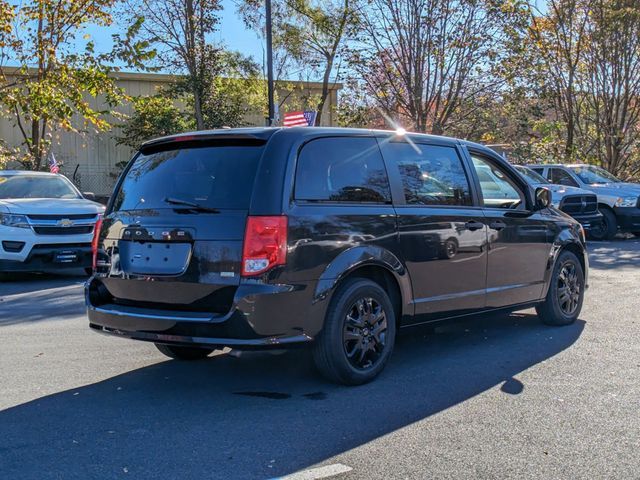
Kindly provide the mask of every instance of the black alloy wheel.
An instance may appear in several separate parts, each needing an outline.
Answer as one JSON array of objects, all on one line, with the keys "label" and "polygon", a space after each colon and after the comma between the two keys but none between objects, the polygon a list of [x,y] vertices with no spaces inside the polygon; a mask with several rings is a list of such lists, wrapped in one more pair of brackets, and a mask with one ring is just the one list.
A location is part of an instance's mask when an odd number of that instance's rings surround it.
[{"label": "black alloy wheel", "polygon": [[346,280],[337,288],[328,307],[323,328],[315,340],[313,355],[316,367],[323,376],[334,382],[347,385],[359,385],[373,380],[384,368],[393,350],[396,328],[396,318],[394,309],[389,296],[383,287],[374,281],[364,278],[355,277]]},{"label": "black alloy wheel", "polygon": [[343,333],[343,344],[348,360],[353,367],[359,369],[366,369],[374,366],[380,361],[386,344],[387,322],[387,316],[382,306],[374,299],[370,297],[357,299],[345,317]]},{"label": "black alloy wheel", "polygon": [[576,264],[572,261],[567,261],[561,268],[560,272],[557,279],[557,294],[559,306],[562,311],[565,315],[570,316],[574,314],[580,302],[580,297],[582,289],[578,275]]},{"label": "black alloy wheel", "polygon": [[583,303],[585,288],[585,281],[583,268],[577,256],[572,251],[564,250],[559,255],[556,261],[545,300],[536,306],[536,310],[543,323],[556,326],[568,325],[574,322],[579,316]]}]

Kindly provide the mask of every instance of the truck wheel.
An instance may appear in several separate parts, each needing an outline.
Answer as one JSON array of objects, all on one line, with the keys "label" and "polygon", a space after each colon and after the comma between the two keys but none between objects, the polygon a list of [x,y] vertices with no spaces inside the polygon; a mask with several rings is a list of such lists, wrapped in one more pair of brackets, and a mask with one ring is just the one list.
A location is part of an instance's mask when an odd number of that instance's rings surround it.
[{"label": "truck wheel", "polygon": [[590,230],[590,237],[596,240],[612,240],[615,236],[618,229],[616,216],[612,211],[606,208],[603,208],[599,210],[603,216],[601,224]]},{"label": "truck wheel", "polygon": [[204,359],[214,351],[214,349],[191,347],[185,347],[168,345],[155,343],[155,345],[160,352],[169,357],[174,359],[190,361]]},{"label": "truck wheel", "polygon": [[561,252],[554,267],[548,292],[544,302],[536,306],[537,313],[542,322],[548,325],[558,326],[571,324],[578,318],[583,304],[585,286],[583,269],[578,259],[574,253],[565,250]]},{"label": "truck wheel", "polygon": [[333,382],[349,385],[359,385],[371,381],[384,369],[392,352],[395,339],[396,327],[395,313],[388,295],[376,282],[360,278],[354,278],[343,284],[336,292],[327,312],[323,329],[316,341],[313,352],[315,365],[322,375]]}]

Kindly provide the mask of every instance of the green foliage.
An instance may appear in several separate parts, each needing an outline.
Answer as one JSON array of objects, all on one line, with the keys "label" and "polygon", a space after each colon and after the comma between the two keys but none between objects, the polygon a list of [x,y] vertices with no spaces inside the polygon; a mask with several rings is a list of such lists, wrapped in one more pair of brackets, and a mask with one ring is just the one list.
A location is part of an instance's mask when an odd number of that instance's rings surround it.
[{"label": "green foliage", "polygon": [[[0,105],[3,114],[13,122],[22,135],[22,142],[16,157],[25,168],[38,170],[44,167],[43,161],[54,133],[63,130],[79,133],[108,130],[117,115],[114,110],[125,98],[111,74],[113,70],[109,65],[117,58],[127,64],[135,64],[137,57],[147,55],[144,45],[133,40],[136,30],[134,26],[124,38],[114,36],[115,48],[107,54],[96,54],[92,42],[88,40],[83,51],[77,52],[77,35],[90,24],[110,25],[112,20],[109,12],[116,0],[95,0],[88,2],[41,0],[27,0],[14,7],[0,2],[0,11],[4,18],[14,18],[9,27],[0,25],[0,46],[7,52],[0,59],[10,58],[18,64],[18,68],[7,68],[0,64]],[[100,102],[91,102],[99,97]]]},{"label": "green foliage", "polygon": [[193,128],[193,123],[175,105],[172,99],[162,93],[151,97],[139,97],[132,99],[134,112],[123,126],[121,136],[117,139],[119,144],[123,144],[135,149],[142,143],[153,138],[184,132]]},{"label": "green foliage", "polygon": [[[202,105],[203,125],[205,129],[245,126],[245,116],[250,112],[258,110],[265,104],[264,83],[259,77],[257,64],[236,52],[221,52],[216,52],[215,67],[211,69],[203,79],[206,87],[202,92]],[[121,134],[118,138],[118,143],[137,148],[142,142],[156,137],[178,133],[190,130],[196,130],[198,126],[194,111],[191,77],[185,76],[179,77],[174,85],[154,96],[148,97],[140,97],[132,99],[134,112],[121,126]]]},{"label": "green foliage", "polygon": [[222,49],[209,43],[208,38],[215,30],[219,22],[218,12],[221,8],[221,2],[217,0],[125,0],[125,7],[119,16],[125,18],[133,11],[139,15],[135,25],[138,36],[149,45],[153,45],[157,54],[153,60],[158,67],[184,75],[180,86],[189,92],[197,129],[205,128],[203,109],[209,79],[217,77],[220,73],[222,66],[219,61]]}]

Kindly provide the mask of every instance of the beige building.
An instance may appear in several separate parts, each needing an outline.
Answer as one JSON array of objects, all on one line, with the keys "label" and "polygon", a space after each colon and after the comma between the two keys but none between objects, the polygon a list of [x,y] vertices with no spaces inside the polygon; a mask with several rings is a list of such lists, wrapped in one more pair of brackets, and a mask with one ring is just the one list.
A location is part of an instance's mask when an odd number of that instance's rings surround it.
[{"label": "beige building", "polygon": [[[63,131],[54,133],[52,149],[57,160],[62,165],[61,172],[73,180],[82,191],[90,191],[100,195],[106,195],[110,193],[119,172],[118,163],[128,160],[133,152],[129,147],[118,145],[116,139],[119,134],[119,129],[115,128],[108,132],[87,132],[80,134]],[[116,74],[118,85],[130,96],[150,96],[155,94],[163,87],[176,80],[173,75],[138,73],[120,73]],[[286,98],[282,110],[287,111],[287,104],[300,103],[301,99],[317,96],[321,93],[322,84],[313,82],[293,82],[288,82],[288,89],[283,89],[277,92],[278,98]],[[0,118],[0,138],[12,147],[21,143],[21,137],[11,118]],[[323,112],[323,125],[334,125],[338,91],[342,85],[336,84],[331,86],[331,90]],[[246,126],[265,126],[265,118],[258,112],[246,116]],[[131,105],[125,104],[117,110],[127,115],[132,113]],[[99,104],[99,100],[90,99],[91,106],[96,109],[103,108]]]}]

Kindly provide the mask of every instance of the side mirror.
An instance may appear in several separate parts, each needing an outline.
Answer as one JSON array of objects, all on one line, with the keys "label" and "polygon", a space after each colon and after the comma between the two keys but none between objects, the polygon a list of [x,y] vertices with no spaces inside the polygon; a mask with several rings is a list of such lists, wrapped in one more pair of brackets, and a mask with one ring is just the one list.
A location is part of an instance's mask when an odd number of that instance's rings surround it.
[{"label": "side mirror", "polygon": [[545,187],[538,187],[535,191],[535,206],[534,210],[538,211],[544,209],[548,207],[552,204],[551,191]]},{"label": "side mirror", "polygon": [[82,192],[83,197],[88,200],[95,201],[96,199],[96,197],[94,193],[92,192]]}]

